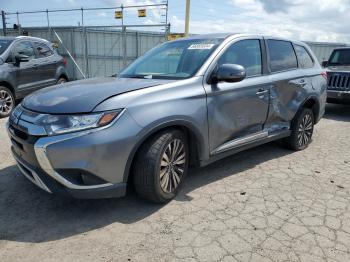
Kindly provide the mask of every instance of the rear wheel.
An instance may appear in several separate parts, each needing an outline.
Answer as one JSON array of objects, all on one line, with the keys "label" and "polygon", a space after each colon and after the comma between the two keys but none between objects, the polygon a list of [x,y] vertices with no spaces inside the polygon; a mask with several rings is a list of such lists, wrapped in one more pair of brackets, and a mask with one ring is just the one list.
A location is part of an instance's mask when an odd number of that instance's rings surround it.
[{"label": "rear wheel", "polygon": [[174,198],[182,184],[186,175],[188,167],[188,148],[185,136],[180,130],[169,130],[159,134],[144,144],[139,151],[135,159],[133,173],[134,171],[134,184],[136,192],[143,198],[158,203],[164,203]]},{"label": "rear wheel", "polygon": [[56,84],[62,84],[67,82],[67,79],[66,79],[62,77],[60,78],[59,79]]},{"label": "rear wheel", "polygon": [[15,101],[14,97],[12,93],[8,88],[1,86],[0,87],[0,118],[8,117],[15,105]]},{"label": "rear wheel", "polygon": [[290,137],[286,139],[286,143],[289,148],[297,151],[302,150],[308,147],[312,140],[312,138],[314,127],[314,116],[312,110],[308,108],[304,108],[298,113],[297,114],[292,122],[291,130],[292,132]]}]

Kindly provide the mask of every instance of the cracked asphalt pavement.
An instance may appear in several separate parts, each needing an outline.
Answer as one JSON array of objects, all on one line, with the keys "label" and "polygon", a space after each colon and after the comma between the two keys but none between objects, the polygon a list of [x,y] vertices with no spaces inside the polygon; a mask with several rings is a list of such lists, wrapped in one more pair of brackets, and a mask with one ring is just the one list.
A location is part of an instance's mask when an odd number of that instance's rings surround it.
[{"label": "cracked asphalt pavement", "polygon": [[204,168],[191,170],[182,190],[176,199],[165,205],[153,205],[138,199],[132,191],[123,199],[94,200],[73,200],[47,194],[33,185],[21,175],[10,155],[10,146],[5,130],[5,119],[0,121],[0,261],[216,261],[270,261],[341,262],[350,261],[350,107],[334,105],[328,105],[326,115],[316,127],[312,144],[305,151],[293,152],[285,149],[277,143],[272,143],[234,155]]}]

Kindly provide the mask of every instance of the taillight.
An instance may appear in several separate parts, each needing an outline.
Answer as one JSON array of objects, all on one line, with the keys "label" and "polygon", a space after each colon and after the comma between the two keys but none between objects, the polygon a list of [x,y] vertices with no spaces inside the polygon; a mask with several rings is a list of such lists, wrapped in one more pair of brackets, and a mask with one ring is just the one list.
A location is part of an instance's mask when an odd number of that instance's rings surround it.
[{"label": "taillight", "polygon": [[328,80],[328,75],[326,71],[324,72],[322,72],[321,75],[322,76],[326,79],[324,80]]},{"label": "taillight", "polygon": [[64,57],[63,61],[64,65],[67,65],[67,61]]}]

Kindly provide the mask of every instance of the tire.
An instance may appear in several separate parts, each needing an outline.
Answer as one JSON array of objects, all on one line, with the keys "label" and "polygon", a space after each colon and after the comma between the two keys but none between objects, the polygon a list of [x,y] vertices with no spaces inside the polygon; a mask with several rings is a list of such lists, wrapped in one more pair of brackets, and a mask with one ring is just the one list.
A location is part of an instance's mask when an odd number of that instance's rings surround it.
[{"label": "tire", "polygon": [[12,111],[15,106],[15,99],[13,93],[7,88],[3,86],[0,86],[0,118],[8,117]]},{"label": "tire", "polygon": [[285,140],[287,147],[293,150],[298,151],[302,150],[308,147],[312,140],[312,138],[314,127],[314,122],[315,124],[313,112],[308,108],[303,108],[303,109],[299,111],[293,120],[291,126],[291,130],[292,132],[290,136]]},{"label": "tire", "polygon": [[[167,131],[160,133],[142,145],[135,158],[133,169],[133,180],[136,193],[141,197],[155,203],[165,203],[174,198],[181,187],[186,176],[188,168],[189,156],[189,152],[186,137],[180,130],[168,130]],[[171,160],[171,158],[175,158],[175,160]]]},{"label": "tire", "polygon": [[59,78],[56,84],[62,84],[68,82],[67,79],[66,79],[62,77],[60,78]]}]

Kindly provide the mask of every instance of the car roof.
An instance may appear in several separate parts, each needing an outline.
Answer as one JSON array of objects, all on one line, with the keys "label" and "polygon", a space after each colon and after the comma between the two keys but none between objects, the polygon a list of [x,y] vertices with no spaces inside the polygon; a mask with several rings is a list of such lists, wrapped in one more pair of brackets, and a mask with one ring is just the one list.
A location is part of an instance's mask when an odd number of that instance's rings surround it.
[{"label": "car roof", "polygon": [[51,43],[48,40],[36,37],[28,36],[0,36],[0,41],[1,39],[10,40],[18,40],[25,39],[29,40],[45,42],[46,43]]},{"label": "car roof", "polygon": [[0,36],[0,40],[15,40],[16,38],[17,37],[9,36]]},{"label": "car roof", "polygon": [[192,35],[188,37],[175,40],[173,41],[181,41],[187,39],[194,39],[192,40],[199,39],[225,39],[231,37],[263,37],[266,39],[272,39],[276,40],[289,41],[294,43],[297,44],[305,46],[306,44],[303,42],[291,39],[289,39],[281,37],[272,36],[260,34],[239,33],[214,33],[212,34],[208,34]]},{"label": "car roof", "polygon": [[350,50],[350,47],[337,47],[339,48],[335,48],[334,51],[343,50]]}]

